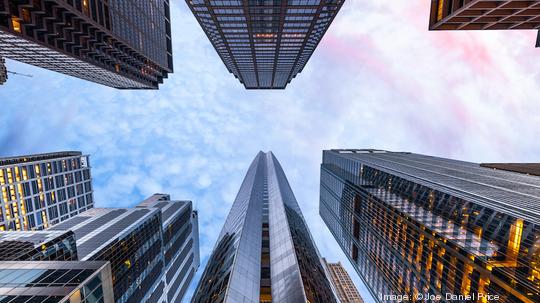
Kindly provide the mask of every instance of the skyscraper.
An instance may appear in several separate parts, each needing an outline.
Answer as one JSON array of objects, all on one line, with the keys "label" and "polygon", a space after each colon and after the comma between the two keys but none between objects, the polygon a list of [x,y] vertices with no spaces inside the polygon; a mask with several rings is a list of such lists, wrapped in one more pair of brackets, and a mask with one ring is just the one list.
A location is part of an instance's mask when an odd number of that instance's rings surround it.
[{"label": "skyscraper", "polygon": [[330,263],[323,259],[326,268],[329,274],[329,278],[334,288],[340,303],[362,303],[364,302],[352,280],[346,270],[342,265],[341,262],[335,263]]},{"label": "skyscraper", "polygon": [[[532,29],[536,30],[540,28],[540,2],[536,1],[502,0],[471,0],[467,1],[445,0],[431,0],[431,9],[429,26],[430,30],[509,30],[513,29],[528,30]],[[540,39],[538,39],[536,47],[540,47]]]},{"label": "skyscraper", "polygon": [[94,208],[50,228],[56,231],[71,230],[75,234],[78,260],[83,261],[110,261],[111,267],[115,303],[146,302],[180,302],[199,265],[198,233],[196,213],[192,209],[190,201],[170,201],[169,195],[157,194],[144,201],[137,208]]},{"label": "skyscraper", "polygon": [[0,188],[1,192],[0,201],[0,231],[7,230],[33,230],[46,228],[93,207],[93,195],[89,161],[89,157],[78,152],[59,152],[53,153],[31,155],[25,156],[0,158]]},{"label": "skyscraper", "polygon": [[23,1],[7,0],[0,2],[0,55],[8,58],[116,88],[131,89],[156,89],[173,69],[169,0],[126,1],[83,0]]},{"label": "skyscraper", "polygon": [[489,168],[515,172],[533,175],[540,176],[540,163],[482,163],[481,166]]},{"label": "skyscraper", "polygon": [[0,232],[0,261],[77,261],[77,252],[75,236],[73,232],[67,231],[40,230],[42,231],[14,231]]},{"label": "skyscraper", "polygon": [[259,152],[251,164],[228,216],[194,295],[191,303],[218,303],[222,302],[267,303],[271,302],[290,303],[307,302],[332,303],[336,301],[317,250],[293,193],[278,161],[271,152],[267,153]]},{"label": "skyscraper", "polygon": [[[540,301],[540,178],[529,175],[485,168],[473,163],[402,152],[392,152],[377,150],[328,150],[323,153],[321,172],[320,213],[332,233],[378,302],[395,302],[393,295],[407,295],[415,299],[421,294],[441,295],[443,301],[515,303],[519,302],[532,303]],[[449,293],[457,296],[448,298]]]},{"label": "skyscraper", "polygon": [[297,0],[285,1],[251,0],[211,1],[199,0],[185,0],[229,71],[248,89],[283,89],[297,74],[301,72],[344,2],[344,0]]}]

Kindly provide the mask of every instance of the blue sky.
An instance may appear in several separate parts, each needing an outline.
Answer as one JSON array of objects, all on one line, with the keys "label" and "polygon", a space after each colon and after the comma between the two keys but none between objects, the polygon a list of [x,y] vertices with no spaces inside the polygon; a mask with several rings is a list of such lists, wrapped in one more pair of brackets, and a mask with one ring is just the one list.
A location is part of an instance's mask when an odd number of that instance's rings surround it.
[{"label": "blue sky", "polygon": [[129,207],[155,192],[170,193],[172,198],[193,200],[200,213],[201,256],[206,261],[250,162],[259,150],[274,152],[283,166],[321,253],[331,261],[343,261],[365,296],[369,296],[318,215],[319,169],[323,148],[374,148],[409,151],[479,162],[540,162],[540,99],[540,51],[534,48],[535,33],[530,31],[502,32],[427,32],[429,1],[354,1],[348,0],[304,70],[284,91],[248,91],[227,71],[183,1],[172,2],[175,71],[158,91],[120,91],[8,60],[7,65],[10,70],[33,74],[33,79],[13,76],[0,89],[0,156],[64,150],[80,150],[91,155],[96,207]]}]

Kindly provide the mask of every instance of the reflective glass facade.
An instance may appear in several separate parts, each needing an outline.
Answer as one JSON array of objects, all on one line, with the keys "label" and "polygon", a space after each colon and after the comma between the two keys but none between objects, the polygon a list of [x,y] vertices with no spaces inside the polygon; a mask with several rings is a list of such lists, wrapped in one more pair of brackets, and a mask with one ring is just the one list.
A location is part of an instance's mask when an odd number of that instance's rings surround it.
[{"label": "reflective glass facade", "polygon": [[161,209],[162,217],[164,265],[164,273],[161,280],[147,301],[148,303],[161,302],[181,302],[194,276],[200,265],[198,229],[198,216],[196,211],[192,209],[192,203],[189,201],[171,201],[169,195],[163,194],[156,194],[140,203],[137,207],[152,207]]},{"label": "reflective glass facade", "polygon": [[93,207],[93,194],[90,170],[89,157],[78,152],[60,152],[56,153],[32,155],[18,157],[0,158],[0,231],[7,230],[37,230],[45,228],[65,220]]},{"label": "reflective glass facade", "polygon": [[321,174],[320,214],[332,233],[378,302],[395,302],[384,295],[406,295],[416,298],[420,294],[440,295],[449,302],[447,294],[460,295],[459,302],[524,302],[531,303],[540,301],[540,178],[528,175],[484,168],[478,164],[415,154],[374,150],[324,150]]},{"label": "reflective glass facade", "polygon": [[301,72],[336,15],[345,0],[185,0],[189,6],[229,71],[248,89],[283,89],[297,74]]},{"label": "reflective glass facade", "polygon": [[26,0],[0,0],[0,55],[12,59],[116,88],[143,89],[156,89],[173,69],[169,0],[113,0],[68,0],[64,1]]},{"label": "reflective glass facade", "polygon": [[75,237],[74,233],[70,231],[54,231],[48,230],[46,231],[14,231],[0,232],[0,261],[73,261],[77,260],[77,251]]},{"label": "reflective glass facade", "polygon": [[[500,0],[431,0],[430,26],[430,30],[509,30],[516,29],[521,30],[534,29],[536,30],[540,28],[540,2],[536,1]],[[537,41],[537,47],[540,47],[540,38]]]},{"label": "reflective glass facade", "polygon": [[271,152],[267,153],[260,152],[252,162],[229,214],[191,303],[248,302],[271,302],[292,303],[305,302],[332,303],[337,302],[325,273],[322,263],[293,193],[278,161]]},{"label": "reflective glass facade", "polygon": [[88,261],[82,262],[73,261],[67,262],[36,261],[30,262],[23,262],[5,261],[0,263],[0,303],[20,303],[24,302],[57,303],[113,303],[111,270],[108,262],[92,262]]}]

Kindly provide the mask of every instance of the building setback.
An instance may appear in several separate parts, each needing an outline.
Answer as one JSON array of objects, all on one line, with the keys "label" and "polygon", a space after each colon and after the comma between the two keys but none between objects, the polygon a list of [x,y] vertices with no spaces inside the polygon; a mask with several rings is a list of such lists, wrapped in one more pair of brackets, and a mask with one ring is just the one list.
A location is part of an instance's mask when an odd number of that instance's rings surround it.
[{"label": "building setback", "polygon": [[80,302],[89,303],[93,302],[114,303],[112,288],[111,268],[108,262],[98,261],[88,261],[82,262],[74,261],[66,262],[44,261],[2,261],[0,265],[0,303],[23,302],[60,303],[69,303]]},{"label": "building setback", "polygon": [[124,1],[85,0],[49,1],[42,0],[24,1],[6,0],[0,2],[0,56],[12,59],[115,88],[128,89],[157,89],[159,84],[173,71],[169,0]]},{"label": "building setback", "polygon": [[185,0],[229,71],[248,89],[283,89],[297,74],[301,72],[344,2],[344,0],[294,0],[288,1],[240,0],[220,1],[198,0]]},{"label": "building setback", "polygon": [[273,302],[288,303],[308,302],[327,303],[337,302],[325,273],[323,265],[296,200],[280,165],[273,154],[260,152],[253,160],[227,218],[191,302],[196,303],[218,303],[222,302],[265,303]]},{"label": "building setback", "polygon": [[[447,293],[463,296],[451,300],[472,302],[529,303],[540,302],[540,178],[532,176],[481,167],[480,164],[402,152],[392,152],[377,150],[328,150],[323,153],[321,172],[320,215],[371,292],[376,302],[393,302],[391,298],[383,295],[415,295],[428,293],[445,297]],[[476,295],[471,299],[467,295]]]},{"label": "building setback", "polygon": [[90,170],[89,157],[78,152],[59,152],[55,153],[40,154],[16,157],[0,158],[0,231],[7,230],[39,230],[53,225],[65,220],[93,207],[93,195]]},{"label": "building setback", "polygon": [[326,268],[329,274],[328,275],[331,282],[334,287],[336,293],[340,303],[362,303],[364,302],[352,280],[346,270],[342,265],[341,262],[335,263],[330,263],[325,259],[323,259]]},{"label": "building setback", "polygon": [[[509,30],[514,29],[523,30],[540,29],[540,2],[536,1],[500,0],[469,0],[465,1],[451,0],[431,0],[431,9],[429,26],[430,30]],[[540,39],[538,39],[536,47],[540,47]]]}]

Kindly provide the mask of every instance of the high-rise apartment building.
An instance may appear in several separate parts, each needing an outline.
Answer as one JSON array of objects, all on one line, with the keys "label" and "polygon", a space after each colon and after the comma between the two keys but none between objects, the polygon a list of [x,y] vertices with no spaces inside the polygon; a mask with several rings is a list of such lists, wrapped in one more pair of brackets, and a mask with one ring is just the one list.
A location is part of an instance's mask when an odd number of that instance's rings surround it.
[{"label": "high-rise apartment building", "polygon": [[260,152],[255,158],[250,166],[222,230],[191,302],[196,303],[218,303],[222,302],[267,303],[271,302],[290,303],[307,302],[334,303],[336,300],[317,250],[293,193],[281,167],[273,154]]},{"label": "high-rise apartment building", "polygon": [[334,236],[371,292],[377,302],[395,302],[397,295],[415,298],[423,294],[440,295],[443,301],[473,302],[528,303],[540,302],[540,178],[533,176],[482,167],[478,164],[409,153],[374,150],[328,150],[323,153],[321,173],[320,214]]},{"label": "high-rise apartment building", "polygon": [[362,303],[364,302],[362,298],[352,280],[346,270],[340,262],[336,263],[330,263],[325,259],[323,259],[326,268],[328,273],[329,278],[332,284],[337,295],[338,299],[340,303]]},{"label": "high-rise apartment building", "polygon": [[298,0],[284,1],[250,0],[210,1],[200,0],[185,0],[229,71],[248,89],[283,89],[296,75],[302,71],[336,15],[343,4],[345,0]]},{"label": "high-rise apartment building", "polygon": [[0,303],[30,302],[49,303],[73,303],[77,302],[86,303],[100,302],[105,303],[115,303],[112,288],[112,281],[110,263],[102,261],[86,261],[82,262],[76,261],[63,262],[47,261],[1,261],[0,266]]},{"label": "high-rise apartment building", "polygon": [[46,228],[93,207],[93,195],[90,170],[89,157],[78,152],[59,152],[15,157],[0,158],[0,231],[7,230],[34,230]]},{"label": "high-rise apartment building", "polygon": [[198,233],[196,212],[192,210],[191,201],[170,201],[169,195],[157,194],[143,202],[135,208],[94,208],[48,229],[56,231],[70,230],[75,234],[78,260],[83,261],[110,261],[111,267],[115,303],[148,302],[161,302],[165,303],[180,302],[199,265]]},{"label": "high-rise apartment building", "polygon": [[112,87],[126,89],[156,89],[173,69],[169,0],[126,1],[83,0],[23,1],[7,0],[0,2],[0,55],[12,59]]},{"label": "high-rise apartment building", "polygon": [[[465,1],[451,0],[431,0],[431,9],[429,26],[430,30],[510,30],[514,29],[523,30],[538,30],[540,27],[540,2],[536,1],[502,0],[469,0]],[[536,47],[540,47],[540,39],[538,39]]]}]

